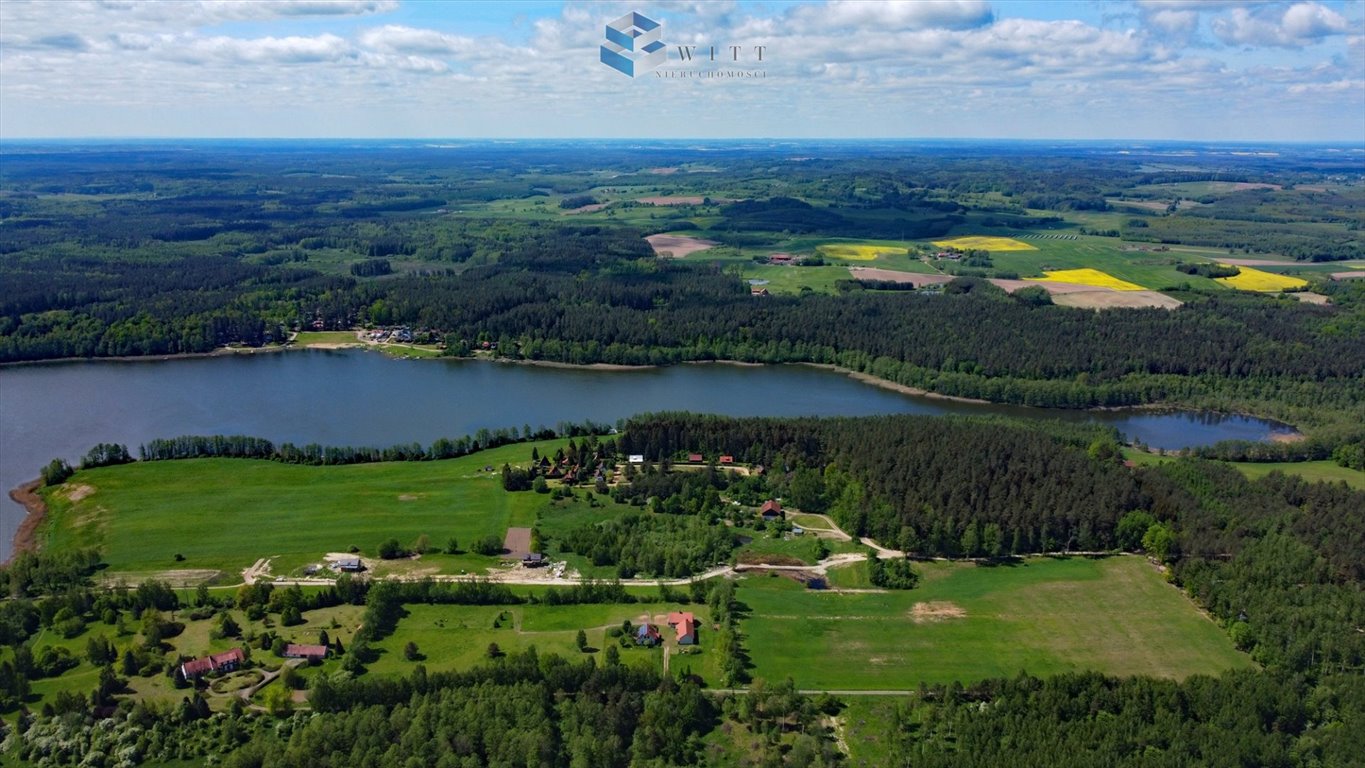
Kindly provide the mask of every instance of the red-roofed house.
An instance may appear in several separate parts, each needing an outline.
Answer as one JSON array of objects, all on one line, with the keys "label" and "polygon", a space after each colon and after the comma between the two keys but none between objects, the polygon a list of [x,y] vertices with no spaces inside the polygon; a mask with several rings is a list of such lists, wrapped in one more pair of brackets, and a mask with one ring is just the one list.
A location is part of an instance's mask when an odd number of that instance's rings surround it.
[{"label": "red-roofed house", "polygon": [[768,521],[781,518],[784,516],[781,504],[777,501],[771,499],[763,503],[759,513],[763,520]]},{"label": "red-roofed house", "polygon": [[301,658],[320,661],[326,658],[329,651],[328,647],[324,645],[287,644],[283,655],[287,658]]},{"label": "red-roofed house", "polygon": [[186,679],[191,679],[199,677],[210,672],[226,672],[234,670],[245,661],[245,653],[239,648],[234,648],[225,652],[186,662],[181,667],[182,676]]},{"label": "red-roofed house", "polygon": [[694,614],[690,612],[673,612],[668,615],[667,622],[669,626],[674,628],[676,632],[676,642],[680,645],[695,645],[697,641],[696,632],[697,628]]},{"label": "red-roofed house", "polygon": [[734,463],[734,457],[729,455],[723,455],[719,457],[719,464],[725,465],[729,465]]},{"label": "red-roofed house", "polygon": [[703,455],[699,453],[690,453],[688,456],[688,461],[691,463],[699,463],[703,461]]}]

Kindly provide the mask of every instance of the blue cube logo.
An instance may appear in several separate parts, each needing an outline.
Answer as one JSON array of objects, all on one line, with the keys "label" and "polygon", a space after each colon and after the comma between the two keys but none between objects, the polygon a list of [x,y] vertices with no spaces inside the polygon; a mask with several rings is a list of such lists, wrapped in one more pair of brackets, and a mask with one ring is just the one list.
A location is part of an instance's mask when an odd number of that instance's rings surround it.
[{"label": "blue cube logo", "polygon": [[631,12],[607,24],[605,30],[605,41],[600,48],[600,62],[632,78],[659,66],[666,60],[666,45],[660,41],[661,24],[637,12]]}]

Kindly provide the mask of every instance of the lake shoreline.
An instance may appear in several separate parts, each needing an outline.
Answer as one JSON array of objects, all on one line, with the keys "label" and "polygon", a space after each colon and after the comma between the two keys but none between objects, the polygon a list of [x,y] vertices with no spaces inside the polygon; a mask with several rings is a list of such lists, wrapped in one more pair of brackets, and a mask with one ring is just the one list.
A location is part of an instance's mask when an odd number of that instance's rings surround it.
[{"label": "lake shoreline", "polygon": [[9,557],[2,562],[8,566],[19,553],[37,551],[37,531],[47,517],[47,505],[40,495],[36,493],[42,482],[41,478],[24,483],[8,492],[10,499],[24,507],[27,513],[13,536]]},{"label": "lake shoreline", "polygon": [[[61,363],[122,362],[153,362],[309,350],[331,351],[352,349],[383,354],[392,358],[402,357],[391,353],[381,345],[358,341],[354,343],[321,343],[299,346],[294,343],[255,348],[227,347],[204,353],[181,353],[165,355],[98,357],[72,357],[0,363],[0,369]],[[903,384],[832,364],[809,362],[767,363],[737,360],[683,360],[677,365],[720,365],[744,368],[791,365],[840,373],[864,384],[914,397],[977,405],[992,405],[1047,410],[1048,407],[948,395]],[[559,361],[503,357],[476,351],[463,357],[423,356],[415,358],[424,360],[475,361],[558,369],[616,372],[659,370],[670,366],[653,364],[573,363]],[[1095,406],[1074,409],[1054,408],[1082,413],[1190,413],[1205,412],[1196,408],[1164,403],[1149,403],[1123,406]],[[1284,427],[1288,430],[1273,432],[1265,441],[1283,443],[1305,441],[1309,436],[1297,427],[1270,417],[1250,412],[1206,410],[1207,412],[1227,416],[1240,416],[1260,420]]]}]

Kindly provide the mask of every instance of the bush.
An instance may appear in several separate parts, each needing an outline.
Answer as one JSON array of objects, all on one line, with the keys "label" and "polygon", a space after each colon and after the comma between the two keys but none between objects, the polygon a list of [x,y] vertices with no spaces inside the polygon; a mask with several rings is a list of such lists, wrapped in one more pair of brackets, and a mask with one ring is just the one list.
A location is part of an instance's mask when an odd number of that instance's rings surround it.
[{"label": "bush", "polygon": [[491,556],[501,554],[503,550],[502,541],[495,535],[491,534],[475,541],[472,547],[474,552],[478,554]]},{"label": "bush", "polygon": [[404,557],[408,554],[396,538],[391,538],[379,544],[378,551],[380,559],[396,559]]}]

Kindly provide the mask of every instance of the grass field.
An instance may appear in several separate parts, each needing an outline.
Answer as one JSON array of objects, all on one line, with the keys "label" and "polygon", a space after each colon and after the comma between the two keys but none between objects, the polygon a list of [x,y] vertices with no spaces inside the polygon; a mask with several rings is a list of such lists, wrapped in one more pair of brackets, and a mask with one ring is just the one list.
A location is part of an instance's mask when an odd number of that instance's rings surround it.
[{"label": "grass field", "polygon": [[1240,273],[1234,277],[1216,278],[1219,283],[1239,290],[1250,291],[1279,291],[1307,286],[1307,281],[1300,278],[1277,274],[1245,266],[1239,266]]},{"label": "grass field", "polygon": [[1014,251],[1028,251],[1039,250],[1036,246],[1009,237],[987,236],[964,236],[947,240],[933,241],[933,245],[946,248],[955,248],[965,250],[984,250],[993,252]]},{"label": "grass field", "polygon": [[[631,642],[622,647],[617,639],[607,637],[607,628],[620,626],[627,619],[636,625],[675,610],[698,611],[698,607],[652,603],[632,605],[580,605],[558,606],[532,605],[502,606],[408,605],[395,633],[374,645],[381,655],[369,668],[375,674],[408,674],[415,663],[404,659],[403,648],[407,642],[414,642],[423,658],[418,660],[431,671],[458,670],[486,663],[489,643],[496,643],[503,653],[515,653],[535,645],[539,654],[555,653],[570,659],[591,655],[601,664],[607,643],[617,644],[622,663],[662,668],[663,649],[638,648]],[[699,645],[684,652],[674,647],[670,655],[670,671],[695,673],[713,684],[719,679],[719,667],[709,651],[708,632],[705,627],[699,635]],[[586,631],[590,653],[583,654],[574,643],[579,629]],[[659,627],[667,634],[667,625]]]},{"label": "grass field", "polygon": [[943,682],[1013,675],[1021,670],[1040,675],[1090,669],[1117,675],[1148,675],[1177,678],[1251,666],[1250,659],[1236,651],[1224,633],[1140,557],[1118,557],[1107,559],[1030,559],[1014,566],[982,567],[965,564],[930,563],[917,566],[924,576],[919,589],[877,594],[839,594],[806,590],[786,578],[748,577],[742,583],[738,598],[752,610],[742,625],[756,678],[793,679],[802,688],[912,690],[920,681]]},{"label": "grass field", "polygon": [[1250,479],[1257,479],[1275,471],[1298,475],[1309,481],[1335,482],[1342,481],[1355,488],[1365,490],[1365,473],[1340,466],[1331,460],[1273,463],[1229,462]]},{"label": "grass field", "polygon": [[1079,284],[1107,288],[1120,291],[1135,291],[1148,290],[1143,286],[1119,279],[1100,271],[1090,268],[1073,269],[1047,272],[1044,278],[1024,278],[1039,282],[1058,282]]},{"label": "grass field", "polygon": [[295,335],[294,343],[299,346],[308,346],[322,344],[328,345],[341,344],[354,344],[358,345],[361,343],[357,338],[355,333],[351,331],[329,331],[327,332],[300,332]]},{"label": "grass field", "polygon": [[908,253],[908,249],[904,247],[869,244],[837,243],[830,243],[817,246],[816,250],[826,256],[847,260],[868,261],[873,260],[883,255],[904,255]]},{"label": "grass field", "polygon": [[[454,535],[465,548],[477,537],[503,534],[508,525],[530,525],[549,498],[540,494],[503,492],[498,472],[483,472],[483,466],[528,462],[533,445],[552,454],[560,441],[507,446],[448,461],[383,463],[330,467],[288,465],[265,460],[213,459],[138,463],[78,472],[67,485],[48,492],[50,514],[45,533],[48,547],[100,547],[112,572],[152,573],[174,569],[219,570],[228,584],[240,581],[240,571],[264,556],[276,558],[271,569],[278,576],[318,561],[324,554],[358,547],[364,556],[373,556],[379,543],[393,536],[406,546],[425,533],[438,548]],[[448,564],[457,572],[470,564],[456,559]],[[493,557],[479,560],[493,565]]]}]

